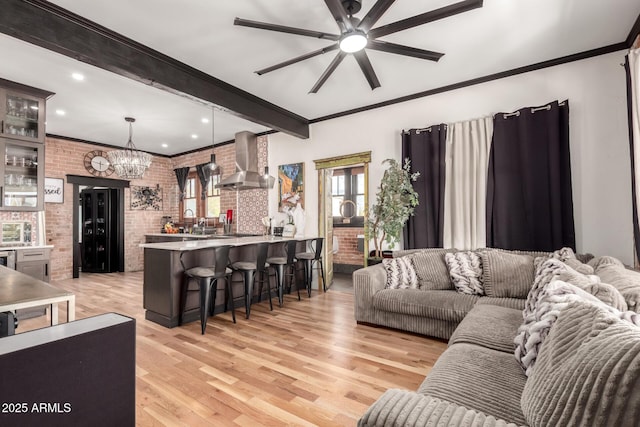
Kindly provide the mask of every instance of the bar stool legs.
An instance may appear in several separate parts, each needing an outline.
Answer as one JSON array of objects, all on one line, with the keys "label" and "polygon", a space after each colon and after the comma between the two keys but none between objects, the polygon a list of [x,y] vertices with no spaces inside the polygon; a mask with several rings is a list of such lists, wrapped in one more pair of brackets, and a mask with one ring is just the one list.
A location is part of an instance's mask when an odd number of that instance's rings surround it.
[{"label": "bar stool legs", "polygon": [[272,266],[275,268],[276,273],[276,277],[278,292],[278,297],[279,307],[282,307],[283,303],[284,291],[284,264],[277,264]]},{"label": "bar stool legs", "polygon": [[254,276],[255,270],[243,270],[243,276],[245,288],[245,300],[246,318],[249,319],[252,299],[253,294],[254,282]]}]

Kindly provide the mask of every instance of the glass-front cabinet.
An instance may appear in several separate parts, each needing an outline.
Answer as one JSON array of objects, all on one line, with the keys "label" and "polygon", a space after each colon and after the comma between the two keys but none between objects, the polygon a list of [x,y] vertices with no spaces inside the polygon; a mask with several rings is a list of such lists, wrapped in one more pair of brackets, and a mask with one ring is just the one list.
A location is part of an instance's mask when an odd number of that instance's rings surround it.
[{"label": "glass-front cabinet", "polygon": [[33,96],[19,94],[19,93],[7,90],[3,90],[4,105],[3,112],[2,127],[1,132],[8,137],[24,140],[44,142],[44,100]]},{"label": "glass-front cabinet", "polygon": [[44,206],[44,145],[40,143],[33,143],[13,140],[5,138],[0,138],[0,151],[3,155],[3,161],[0,167],[0,175],[4,178],[0,182],[0,210],[21,211],[36,211],[43,210]]},{"label": "glass-front cabinet", "polygon": [[44,147],[45,135],[46,101],[53,93],[0,78],[0,211],[40,211],[44,209]]}]

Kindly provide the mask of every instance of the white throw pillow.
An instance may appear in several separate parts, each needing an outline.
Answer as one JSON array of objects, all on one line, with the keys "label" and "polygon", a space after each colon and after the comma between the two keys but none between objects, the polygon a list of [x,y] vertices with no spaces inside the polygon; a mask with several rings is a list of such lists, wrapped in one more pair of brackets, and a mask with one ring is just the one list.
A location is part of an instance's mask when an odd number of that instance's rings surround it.
[{"label": "white throw pillow", "polygon": [[404,257],[389,259],[383,259],[382,263],[386,271],[387,279],[385,288],[392,289],[419,289],[419,283],[412,259],[409,255]]},{"label": "white throw pillow", "polygon": [[458,252],[445,254],[445,259],[451,280],[458,292],[473,295],[485,295],[483,280],[482,259],[476,252],[470,251],[462,251]]}]

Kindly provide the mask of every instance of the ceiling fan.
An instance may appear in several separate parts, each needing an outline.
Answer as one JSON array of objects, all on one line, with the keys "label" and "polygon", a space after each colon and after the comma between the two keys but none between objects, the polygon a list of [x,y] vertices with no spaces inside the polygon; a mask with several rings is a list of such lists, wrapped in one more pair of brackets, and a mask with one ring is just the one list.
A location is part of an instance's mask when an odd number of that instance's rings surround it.
[{"label": "ceiling fan", "polygon": [[372,90],[381,85],[364,48],[434,61],[437,61],[445,54],[382,41],[377,38],[481,7],[484,0],[466,0],[392,23],[375,28],[373,26],[396,0],[378,0],[363,18],[359,19],[353,16],[361,10],[362,0],[324,0],[340,30],[339,35],[316,31],[248,20],[235,17],[234,25],[249,27],[328,40],[336,43],[266,68],[256,71],[258,76],[328,52],[339,49],[339,52],[309,92],[316,94],[348,53],[353,54]]}]

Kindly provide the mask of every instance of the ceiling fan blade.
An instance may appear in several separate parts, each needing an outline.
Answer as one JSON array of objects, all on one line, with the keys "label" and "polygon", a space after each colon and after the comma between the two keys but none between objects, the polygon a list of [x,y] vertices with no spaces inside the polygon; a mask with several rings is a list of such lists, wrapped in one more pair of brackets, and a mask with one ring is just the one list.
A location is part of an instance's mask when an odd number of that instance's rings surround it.
[{"label": "ceiling fan blade", "polygon": [[368,34],[369,39],[380,37],[400,31],[421,25],[471,10],[482,7],[484,0],[467,0],[456,3],[418,15],[370,30]]},{"label": "ceiling fan blade", "polygon": [[346,53],[340,50],[339,52],[312,88],[309,93],[317,93],[318,91],[326,81],[328,78],[335,70],[342,61],[346,55]]},{"label": "ceiling fan blade", "polygon": [[340,0],[325,0],[325,2],[335,20],[336,20],[341,32],[349,31],[353,31],[353,25],[346,12]]},{"label": "ceiling fan blade", "polygon": [[376,75],[372,65],[367,54],[364,49],[353,54],[368,82],[372,90],[381,86],[379,81]]},{"label": "ceiling fan blade", "polygon": [[378,0],[371,8],[366,15],[361,21],[358,28],[364,31],[365,33],[369,31],[381,17],[396,0]]},{"label": "ceiling fan blade", "polygon": [[444,54],[442,53],[426,50],[411,47],[377,40],[372,40],[367,43],[367,48],[380,51],[423,59],[434,61],[438,61]]},{"label": "ceiling fan blade", "polygon": [[335,41],[339,40],[340,36],[338,35],[315,31],[279,25],[248,20],[236,17],[234,21],[234,25],[249,27],[266,30],[311,37],[321,39],[325,39]]},{"label": "ceiling fan blade", "polygon": [[325,53],[334,50],[338,48],[338,44],[332,44],[332,45],[297,57],[283,62],[260,70],[254,72],[257,74],[262,75],[267,73],[293,64]]}]

